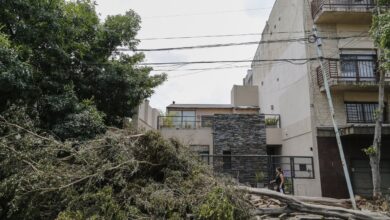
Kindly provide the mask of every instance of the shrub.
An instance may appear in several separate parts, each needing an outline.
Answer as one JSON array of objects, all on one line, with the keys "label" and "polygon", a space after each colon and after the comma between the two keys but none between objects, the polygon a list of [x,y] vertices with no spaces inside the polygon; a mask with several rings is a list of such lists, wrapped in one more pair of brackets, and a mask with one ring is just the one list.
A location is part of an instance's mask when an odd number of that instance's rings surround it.
[{"label": "shrub", "polygon": [[276,117],[271,117],[273,118],[265,118],[265,125],[269,125],[267,126],[272,125],[277,125],[279,121],[280,120]]}]

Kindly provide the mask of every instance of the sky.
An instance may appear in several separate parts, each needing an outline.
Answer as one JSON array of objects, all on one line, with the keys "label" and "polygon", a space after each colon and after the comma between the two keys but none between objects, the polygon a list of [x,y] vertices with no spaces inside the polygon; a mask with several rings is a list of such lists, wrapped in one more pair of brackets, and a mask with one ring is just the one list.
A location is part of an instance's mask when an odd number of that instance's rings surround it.
[{"label": "sky", "polygon": [[[123,14],[131,9],[141,16],[142,21],[140,30],[137,37],[141,42],[137,48],[142,49],[147,49],[189,46],[210,44],[233,43],[259,41],[261,35],[253,35],[226,37],[198,38],[166,40],[162,39],[147,40],[151,38],[182,37],[212,35],[261,34],[275,0],[96,0],[97,4],[96,9],[103,21],[107,15]],[[233,85],[241,85],[247,71],[250,67],[250,63],[220,64],[202,64],[179,66],[156,66],[151,74],[158,74],[164,72],[168,74],[168,80],[162,85],[156,88],[150,100],[151,106],[164,111],[167,105],[173,102],[184,104],[230,104],[230,93]],[[145,52],[145,63],[204,61],[225,60],[253,60],[257,45],[248,45],[228,47],[150,52]],[[204,69],[206,68],[218,68],[211,70],[188,70],[191,69]]]}]

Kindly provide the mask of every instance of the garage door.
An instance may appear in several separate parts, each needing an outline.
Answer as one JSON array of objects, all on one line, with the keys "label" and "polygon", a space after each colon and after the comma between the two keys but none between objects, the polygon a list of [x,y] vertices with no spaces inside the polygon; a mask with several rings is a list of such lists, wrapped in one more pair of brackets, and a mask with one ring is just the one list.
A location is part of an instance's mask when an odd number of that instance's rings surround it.
[{"label": "garage door", "polygon": [[[351,160],[351,166],[352,176],[351,174],[353,188],[355,194],[368,197],[372,196],[372,182],[371,169],[369,164],[369,160]],[[390,194],[390,161],[386,160],[381,162],[381,168],[382,188],[382,192],[386,194]]]}]

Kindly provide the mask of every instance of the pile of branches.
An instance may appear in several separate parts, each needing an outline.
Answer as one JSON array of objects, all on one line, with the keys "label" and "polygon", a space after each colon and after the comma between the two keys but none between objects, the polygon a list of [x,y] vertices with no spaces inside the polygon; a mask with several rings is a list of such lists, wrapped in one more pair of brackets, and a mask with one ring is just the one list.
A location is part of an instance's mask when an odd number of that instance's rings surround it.
[{"label": "pile of branches", "polygon": [[256,217],[255,219],[265,219],[277,217],[279,219],[361,219],[359,220],[375,219],[390,220],[390,214],[387,208],[385,211],[373,210],[353,210],[351,207],[350,201],[346,199],[320,198],[316,197],[305,197],[286,195],[266,189],[262,189],[240,186],[235,188],[240,191],[247,193],[247,199],[251,201],[253,209],[252,210],[252,215]]},{"label": "pile of branches", "polygon": [[33,120],[23,114],[14,113],[0,116],[0,219],[174,219],[183,219],[192,216],[203,219],[248,219],[248,205],[240,194],[236,192],[227,180],[216,179],[208,168],[177,141],[163,139],[158,133],[152,132],[137,134],[126,130],[112,129],[95,139],[86,141],[68,140],[64,142],[59,141],[49,134],[36,129]]}]

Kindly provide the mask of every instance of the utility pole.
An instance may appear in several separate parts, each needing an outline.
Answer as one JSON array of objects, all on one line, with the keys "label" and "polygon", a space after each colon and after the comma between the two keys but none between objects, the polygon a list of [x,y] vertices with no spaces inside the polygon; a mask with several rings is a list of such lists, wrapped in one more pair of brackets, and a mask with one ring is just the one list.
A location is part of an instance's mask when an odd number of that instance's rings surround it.
[{"label": "utility pole", "polygon": [[324,63],[322,47],[322,41],[318,33],[316,25],[313,25],[313,31],[316,41],[316,46],[317,52],[319,59],[323,80],[329,106],[332,121],[336,137],[338,147],[342,164],[343,169],[345,177],[351,202],[354,209],[357,209],[356,203],[353,191],[349,174],[348,169],[346,162],[340,135],[337,123],[335,117],[335,112],[332,97],[330,91],[328,80],[328,69],[324,68]]}]

